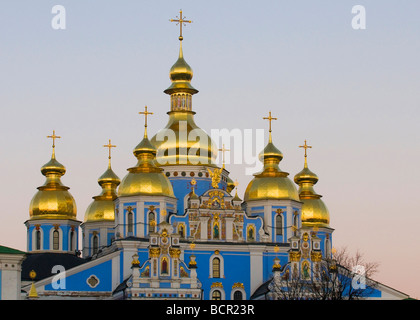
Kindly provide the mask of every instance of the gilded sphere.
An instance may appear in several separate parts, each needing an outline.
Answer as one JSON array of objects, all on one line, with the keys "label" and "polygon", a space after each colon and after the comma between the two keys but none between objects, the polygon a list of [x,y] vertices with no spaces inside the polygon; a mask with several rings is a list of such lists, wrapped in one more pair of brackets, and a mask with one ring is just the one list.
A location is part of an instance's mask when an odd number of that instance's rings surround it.
[{"label": "gilded sphere", "polygon": [[245,192],[244,200],[247,201],[257,200],[274,199],[280,200],[287,199],[299,201],[299,197],[297,189],[291,180],[286,176],[278,176],[276,177],[256,177],[249,183]]},{"label": "gilded sphere", "polygon": [[308,226],[314,226],[314,225],[322,227],[322,226],[327,227],[329,226],[330,218],[329,212],[326,206],[323,201],[319,198],[309,198],[307,199],[300,199],[303,203],[302,208],[302,224]]},{"label": "gilded sphere", "polygon": [[118,190],[118,196],[148,195],[158,195],[165,196],[174,197],[173,189],[169,179],[160,172],[129,172],[124,178],[121,183]]},{"label": "gilded sphere", "polygon": [[75,201],[73,197],[67,190],[67,188],[63,187],[65,189],[52,190],[44,189],[40,189],[34,196],[31,201],[29,211],[31,219],[76,219],[77,211],[76,205]]},{"label": "gilded sphere", "polygon": [[85,215],[84,220],[85,222],[98,221],[114,221],[115,219],[115,206],[113,201],[108,199],[107,200],[103,199],[105,200],[96,200],[91,203],[87,209]]}]

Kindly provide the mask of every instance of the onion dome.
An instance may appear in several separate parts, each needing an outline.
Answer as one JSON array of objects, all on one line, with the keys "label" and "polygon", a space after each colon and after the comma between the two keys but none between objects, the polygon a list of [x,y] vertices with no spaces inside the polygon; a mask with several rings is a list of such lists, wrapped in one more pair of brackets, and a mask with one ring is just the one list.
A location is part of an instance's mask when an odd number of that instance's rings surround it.
[{"label": "onion dome", "polygon": [[[53,150],[51,160],[41,167],[41,173],[46,177],[46,181],[42,186],[38,187],[38,191],[34,196],[31,201],[29,209],[30,218],[31,220],[42,219],[76,219],[77,211],[75,200],[68,190],[71,188],[63,185],[60,178],[67,172],[64,166],[56,160],[55,153],[55,145],[53,142]],[[59,137],[55,136],[55,131],[52,136],[54,140]]]},{"label": "onion dome", "polygon": [[135,167],[127,169],[130,172],[124,177],[118,190],[118,196],[151,195],[155,195],[166,196],[175,198],[172,186],[168,178],[163,173],[163,169],[156,166],[156,150],[147,137],[147,122],[145,128],[145,132],[143,140],[136,146],[133,152],[138,161]]},{"label": "onion dome", "polygon": [[271,133],[271,128],[270,131],[269,142],[259,155],[259,159],[264,165],[263,169],[260,173],[254,174],[254,178],[248,185],[245,192],[244,201],[263,200],[269,199],[278,200],[289,199],[299,201],[298,191],[292,181],[288,177],[289,173],[281,171],[279,167],[279,162],[283,159],[283,155],[280,150],[277,149],[272,142]]},{"label": "onion dome", "polygon": [[170,79],[172,82],[171,86],[164,91],[164,92],[168,94],[172,94],[180,91],[185,92],[192,94],[198,93],[198,91],[191,85],[191,81],[193,76],[193,70],[185,60],[183,55],[182,44],[181,40],[180,45],[179,56],[177,61],[175,63],[171,68],[169,73]]},{"label": "onion dome", "polygon": [[156,158],[158,166],[173,165],[205,165],[215,167],[215,163],[217,156],[217,150],[216,146],[208,134],[196,125],[194,118],[195,113],[192,109],[192,95],[199,92],[190,84],[193,74],[192,70],[183,57],[182,46],[182,37],[180,37],[180,47],[179,58],[170,70],[170,78],[172,82],[171,86],[163,92],[171,96],[171,111],[168,112],[169,118],[167,125],[154,136],[151,140],[152,145],[156,148],[157,152]]},{"label": "onion dome", "polygon": [[[111,168],[111,158],[109,155],[109,162],[107,170],[99,177],[98,182],[102,189],[101,194],[93,197],[94,201],[90,204],[86,211],[84,219],[85,222],[102,221],[115,221],[115,208],[114,201],[117,197],[116,189],[121,181]],[[109,143],[108,148],[114,147]]]},{"label": "onion dome", "polygon": [[301,217],[303,226],[310,226],[327,227],[329,226],[330,218],[329,212],[325,204],[321,199],[322,196],[315,193],[313,186],[318,182],[318,178],[316,174],[309,170],[307,163],[307,158],[306,149],[311,147],[306,145],[306,139],[305,141],[305,145],[301,147],[305,148],[305,161],[303,170],[296,174],[294,178],[295,183],[299,185],[299,196],[302,203],[302,213]]}]

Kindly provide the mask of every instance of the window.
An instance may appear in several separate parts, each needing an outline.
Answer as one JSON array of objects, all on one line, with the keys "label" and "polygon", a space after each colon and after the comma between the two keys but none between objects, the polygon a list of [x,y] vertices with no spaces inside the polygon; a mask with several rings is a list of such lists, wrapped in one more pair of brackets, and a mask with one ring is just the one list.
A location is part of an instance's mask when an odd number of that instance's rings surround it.
[{"label": "window", "polygon": [[184,238],[185,237],[184,232],[184,226],[182,223],[179,227],[179,228],[178,232],[181,238]]},{"label": "window", "polygon": [[254,241],[254,231],[253,227],[250,227],[248,230],[248,241]]},{"label": "window", "polygon": [[98,237],[99,236],[95,235],[93,237],[93,254],[96,254],[98,251]]},{"label": "window", "polygon": [[128,227],[127,229],[128,233],[132,233],[133,231],[133,214],[134,213],[130,212],[129,211],[127,219],[128,221]]},{"label": "window", "polygon": [[154,231],[155,233],[155,224],[156,226],[155,216],[154,212],[150,212],[148,215],[149,223],[149,232],[153,233]]},{"label": "window", "polygon": [[59,250],[59,234],[58,230],[54,230],[53,233],[53,250]]},{"label": "window", "polygon": [[280,236],[284,233],[282,232],[283,230],[283,223],[281,214],[278,214],[275,219],[276,235],[280,235]]},{"label": "window", "polygon": [[74,251],[74,246],[75,248],[74,243],[74,231],[71,231],[70,236],[70,251]]},{"label": "window", "polygon": [[243,300],[243,295],[241,291],[237,290],[234,292],[233,299],[234,300]]},{"label": "window", "polygon": [[212,300],[221,300],[221,292],[218,290],[214,290],[212,294]]},{"label": "window", "polygon": [[214,258],[212,261],[212,277],[215,278],[220,278],[220,259],[218,258]]},{"label": "window", "polygon": [[35,246],[36,250],[40,250],[41,248],[41,231],[37,230],[35,234]]},{"label": "window", "polygon": [[296,236],[297,232],[298,224],[298,216],[296,213],[294,216],[294,223],[293,223],[295,227],[294,235]]}]

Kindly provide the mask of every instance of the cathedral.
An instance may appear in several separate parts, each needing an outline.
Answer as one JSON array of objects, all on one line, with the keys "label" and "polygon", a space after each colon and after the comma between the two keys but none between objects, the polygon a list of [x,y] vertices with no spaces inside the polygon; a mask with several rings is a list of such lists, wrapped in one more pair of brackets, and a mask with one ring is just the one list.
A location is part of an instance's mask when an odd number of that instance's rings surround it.
[{"label": "cathedral", "polygon": [[[192,97],[199,92],[192,85],[193,71],[184,58],[182,46],[182,26],[190,21],[184,20],[181,12],[176,22],[180,25],[179,56],[169,72],[171,82],[165,92],[169,97],[168,123],[153,136],[148,131],[147,123],[153,113],[146,107],[141,113],[145,118],[143,139],[133,148],[134,163],[122,179],[113,171],[111,161],[112,142],[105,145],[109,150],[108,166],[97,180],[100,188],[83,215],[77,212],[75,200],[60,178],[67,173],[65,166],[58,161],[55,146],[58,136],[53,130],[51,159],[41,167],[41,173],[45,178],[45,183],[39,187],[30,202],[28,220],[24,222],[27,232],[27,251],[23,252],[0,246],[0,299],[79,299],[146,300],[154,299],[177,300],[267,300],[279,298],[278,287],[291,287],[291,279],[312,282],[321,279],[327,262],[333,259],[333,229],[330,223],[330,214],[322,198],[314,189],[319,177],[309,169],[307,157],[307,141],[301,146],[304,150],[303,169],[292,177],[279,167],[284,155],[275,144],[271,128],[274,118],[271,113],[265,118],[269,122],[268,140],[259,155],[263,170],[254,174],[242,196],[237,193],[237,184],[223,165],[218,166],[215,161],[219,151],[209,135],[196,124]],[[379,283],[365,298],[374,299],[405,299],[407,295]],[[306,298],[315,297],[306,290]],[[200,140],[188,139],[192,135]]]}]

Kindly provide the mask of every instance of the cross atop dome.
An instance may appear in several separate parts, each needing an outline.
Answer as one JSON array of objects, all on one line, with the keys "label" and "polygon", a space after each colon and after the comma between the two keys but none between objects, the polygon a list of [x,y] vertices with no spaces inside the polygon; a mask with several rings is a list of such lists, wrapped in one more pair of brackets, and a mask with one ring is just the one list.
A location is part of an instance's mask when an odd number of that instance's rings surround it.
[{"label": "cross atop dome", "polygon": [[62,138],[59,136],[55,135],[55,130],[53,130],[53,134],[51,136],[47,136],[47,138],[51,138],[53,140],[53,144],[52,146],[53,150],[52,157],[55,158],[55,139]]},{"label": "cross atop dome", "polygon": [[170,22],[176,22],[180,27],[180,33],[179,40],[182,41],[183,39],[182,33],[182,29],[183,25],[186,26],[185,22],[186,23],[192,23],[192,21],[190,20],[184,20],[185,18],[182,13],[182,8],[180,11],[179,17],[177,16],[176,18],[178,19],[170,19]]}]

